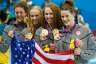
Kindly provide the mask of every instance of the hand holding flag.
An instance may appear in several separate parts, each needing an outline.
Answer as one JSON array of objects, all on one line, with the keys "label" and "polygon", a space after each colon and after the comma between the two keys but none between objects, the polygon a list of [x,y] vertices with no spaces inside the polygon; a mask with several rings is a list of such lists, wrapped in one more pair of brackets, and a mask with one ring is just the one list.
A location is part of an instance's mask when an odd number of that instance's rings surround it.
[{"label": "hand holding flag", "polygon": [[8,33],[8,37],[9,35],[12,39],[14,36],[14,31],[9,31]]},{"label": "hand holding flag", "polygon": [[[9,64],[74,64],[74,58],[73,51],[66,51],[59,53],[53,54],[45,53],[39,46],[35,41],[34,39],[31,39],[31,41],[24,41],[20,42],[17,37],[16,34],[17,33],[14,33],[14,37],[11,42],[11,58],[12,59],[8,60],[12,62]],[[32,58],[33,56],[33,60]]]},{"label": "hand holding flag", "polygon": [[33,35],[32,33],[29,33],[25,35],[25,40],[30,41],[32,39]]},{"label": "hand holding flag", "polygon": [[81,51],[80,47],[84,45],[83,44],[81,40],[77,38],[76,38],[75,42],[75,46],[76,48],[74,50],[74,54],[76,55],[80,55]]},{"label": "hand holding flag", "polygon": [[[19,39],[17,35],[16,36],[16,32],[14,32],[14,37],[12,38],[11,45],[11,61],[10,59],[11,63],[9,64],[32,64],[32,61],[31,60],[34,55],[35,51],[35,43],[34,39],[32,39],[29,41],[19,41]],[[30,35],[29,33],[28,36]]]}]

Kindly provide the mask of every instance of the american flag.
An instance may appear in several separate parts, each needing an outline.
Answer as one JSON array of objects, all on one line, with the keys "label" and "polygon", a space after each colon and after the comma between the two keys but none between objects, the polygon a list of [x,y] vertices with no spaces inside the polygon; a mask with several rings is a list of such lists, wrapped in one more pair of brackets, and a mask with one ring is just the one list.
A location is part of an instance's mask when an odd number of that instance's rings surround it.
[{"label": "american flag", "polygon": [[31,41],[23,41],[21,42],[19,41],[17,35],[16,37],[16,33],[13,35],[15,35],[13,39],[12,38],[11,47],[11,54],[8,56],[10,56],[9,59],[9,64],[74,64],[74,58],[73,51],[67,51],[59,53],[53,54],[45,53],[35,41],[33,38]]},{"label": "american flag", "polygon": [[32,39],[29,41],[19,41],[19,39],[16,34],[16,32],[14,32],[14,37],[11,42],[11,64],[32,64],[32,58],[35,52],[35,43],[34,39]]}]

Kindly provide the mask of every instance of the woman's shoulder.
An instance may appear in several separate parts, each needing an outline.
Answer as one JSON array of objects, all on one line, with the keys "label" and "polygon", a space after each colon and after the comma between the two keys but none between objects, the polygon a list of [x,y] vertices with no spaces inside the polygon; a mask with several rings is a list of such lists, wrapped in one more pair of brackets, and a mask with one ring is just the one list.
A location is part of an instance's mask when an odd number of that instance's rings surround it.
[{"label": "woman's shoulder", "polygon": [[24,35],[28,33],[29,33],[29,29],[28,28],[24,28],[21,32],[22,35]]},{"label": "woman's shoulder", "polygon": [[80,30],[86,33],[91,33],[92,32],[90,28],[88,27],[82,26],[78,24],[76,25],[81,28],[77,28]]}]

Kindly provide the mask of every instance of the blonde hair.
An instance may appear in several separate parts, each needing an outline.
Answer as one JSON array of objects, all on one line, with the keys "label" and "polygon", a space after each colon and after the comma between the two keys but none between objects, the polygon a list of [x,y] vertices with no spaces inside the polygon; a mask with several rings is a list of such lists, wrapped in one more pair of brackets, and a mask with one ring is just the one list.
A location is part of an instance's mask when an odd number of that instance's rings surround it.
[{"label": "blonde hair", "polygon": [[[43,18],[41,17],[43,17],[42,13],[42,9],[40,7],[36,6],[32,6],[29,12],[28,17],[25,21],[25,22],[27,25],[27,26],[31,33],[33,33],[34,36],[35,32],[35,28],[39,28],[43,22],[42,23]],[[40,20],[39,20],[37,25],[35,27],[30,17],[30,11],[34,9],[41,11],[40,12]]]},{"label": "blonde hair", "polygon": [[31,32],[34,36],[35,32],[34,34],[34,28],[32,20],[28,17],[27,16],[24,20],[24,21],[27,25],[29,32]]},{"label": "blonde hair", "polygon": [[[41,26],[43,23],[43,14],[42,9],[38,6],[32,6],[30,10],[29,13],[30,11],[36,9],[34,10],[39,10],[40,14],[40,20],[39,20],[37,25],[34,27],[38,27],[37,28]],[[30,13],[29,16],[30,18]]]},{"label": "blonde hair", "polygon": [[36,6],[32,6],[30,10],[31,12],[31,9],[35,9],[41,11],[42,11],[40,7]]}]

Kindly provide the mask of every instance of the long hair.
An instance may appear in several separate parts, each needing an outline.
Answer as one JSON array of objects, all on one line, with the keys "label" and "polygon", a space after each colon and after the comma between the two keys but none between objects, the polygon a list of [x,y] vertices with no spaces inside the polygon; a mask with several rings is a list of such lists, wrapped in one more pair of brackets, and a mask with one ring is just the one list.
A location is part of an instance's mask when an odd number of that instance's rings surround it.
[{"label": "long hair", "polygon": [[[45,13],[45,8],[48,7],[53,11],[54,17],[54,21],[52,22],[53,26],[52,24],[52,29],[56,28],[59,29],[61,28],[62,24],[61,20],[61,16],[59,7],[52,3],[49,3],[45,5],[43,9],[43,17]],[[46,23],[47,23],[45,19],[44,17],[45,24]]]},{"label": "long hair", "polygon": [[27,16],[24,20],[24,21],[27,25],[29,32],[31,32],[33,35],[33,37],[35,33],[33,24],[32,20],[28,17]]}]

